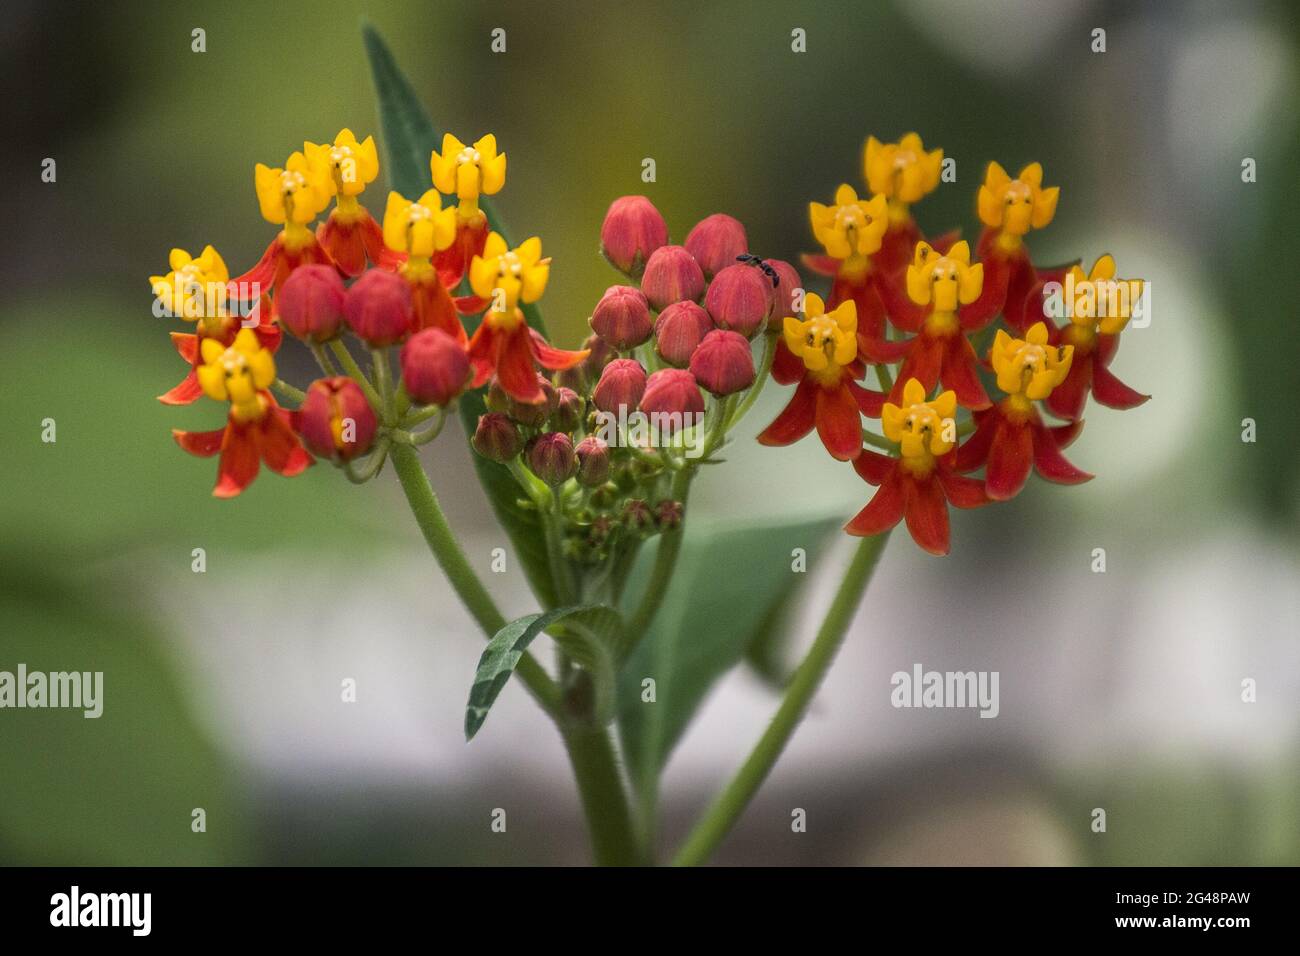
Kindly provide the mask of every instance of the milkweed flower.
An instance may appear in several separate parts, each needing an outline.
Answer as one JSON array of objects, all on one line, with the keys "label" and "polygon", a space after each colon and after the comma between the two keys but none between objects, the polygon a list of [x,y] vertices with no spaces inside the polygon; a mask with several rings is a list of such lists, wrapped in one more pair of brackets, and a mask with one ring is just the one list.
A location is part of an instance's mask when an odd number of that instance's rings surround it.
[{"label": "milkweed flower", "polygon": [[969,245],[964,241],[955,243],[945,254],[939,254],[925,241],[918,242],[911,262],[906,271],[907,303],[892,293],[886,293],[891,322],[900,329],[918,333],[910,339],[865,342],[863,348],[868,360],[885,363],[903,362],[890,400],[899,401],[905,381],[916,378],[929,393],[939,384],[954,391],[961,405],[972,409],[987,408],[991,403],[978,377],[976,353],[965,335],[983,329],[996,314],[978,309],[985,277],[983,263],[971,263]]},{"label": "milkweed flower", "polygon": [[607,211],[600,233],[602,254],[615,268],[634,278],[640,277],[651,254],[660,247],[668,244],[668,229],[663,216],[646,196],[628,195],[614,200]]},{"label": "milkweed flower", "polygon": [[979,190],[977,204],[978,215],[985,228],[977,244],[977,251],[986,268],[987,295],[999,300],[987,304],[995,313],[1000,310],[1012,328],[1023,332],[1040,317],[1027,308],[1029,296],[1039,277],[1024,246],[1024,238],[1031,230],[1044,228],[1053,221],[1059,197],[1059,187],[1042,187],[1043,167],[1037,162],[1025,166],[1014,179],[995,161],[989,164],[984,181]]},{"label": "milkweed flower", "polygon": [[333,192],[330,170],[322,155],[315,153],[309,158],[304,152],[293,152],[282,168],[255,164],[254,183],[262,217],[271,223],[284,226],[282,230],[268,246],[258,263],[234,281],[238,286],[250,285],[264,293],[271,293],[279,287],[292,270],[303,264],[333,263],[309,226],[328,205]]},{"label": "milkweed flower", "polygon": [[815,428],[826,449],[838,460],[852,460],[862,449],[861,415],[879,418],[884,397],[881,393],[866,389],[856,383],[865,370],[858,356],[857,315],[855,302],[847,300],[828,313],[822,298],[809,292],[805,297],[804,319],[786,316],[783,323],[784,344],[794,358],[802,363],[803,373],[790,403],[758,437],[760,443],[771,446],[784,446],[796,442]]},{"label": "milkweed flower", "polygon": [[489,232],[486,216],[479,206],[480,196],[497,194],[503,187],[506,179],[507,158],[505,153],[498,153],[495,135],[487,134],[468,147],[450,133],[444,135],[441,151],[431,153],[430,165],[433,185],[440,192],[457,197],[454,241],[435,256],[434,263],[445,285],[452,288],[460,282],[474,256],[481,254]]},{"label": "milkweed flower", "polygon": [[570,351],[554,348],[528,326],[519,304],[536,302],[544,292],[549,276],[550,259],[542,257],[541,239],[533,236],[512,251],[499,233],[492,232],[485,243],[483,254],[474,258],[469,271],[471,288],[487,311],[466,348],[476,373],[471,388],[480,387],[494,374],[506,393],[520,402],[535,403],[545,397],[538,383],[537,365],[552,370],[569,369],[588,357],[589,350]]},{"label": "milkweed flower", "polygon": [[204,339],[201,349],[203,363],[197,370],[197,378],[203,392],[211,398],[230,403],[226,428],[205,432],[173,431],[173,437],[183,450],[200,457],[210,457],[219,453],[218,480],[213,492],[216,497],[235,497],[257,477],[260,461],[287,478],[300,473],[312,463],[312,457],[301,444],[292,426],[292,414],[278,406],[268,390],[275,377],[274,360],[270,352],[262,347],[251,329],[241,329],[229,348],[214,339]]},{"label": "milkweed flower", "polygon": [[1109,255],[1103,255],[1094,264],[1090,274],[1086,276],[1077,264],[1069,270],[1062,290],[1068,323],[1054,333],[1054,341],[1074,347],[1075,360],[1066,379],[1051,393],[1046,406],[1061,419],[1076,420],[1081,416],[1089,391],[1101,405],[1122,410],[1132,408],[1147,401],[1149,397],[1124,384],[1108,368],[1118,347],[1120,333],[1130,320],[1134,304],[1142,295],[1143,283],[1139,280],[1115,280],[1115,260]]},{"label": "milkweed flower", "polygon": [[316,380],[309,388],[297,418],[297,429],[307,446],[318,456],[344,461],[350,460],[368,451],[373,443],[378,424],[376,416],[357,383],[345,375]]},{"label": "milkweed flower", "polygon": [[367,261],[383,268],[395,268],[401,259],[386,249],[381,227],[357,198],[378,175],[379,165],[376,146],[372,135],[359,142],[349,128],[343,128],[332,142],[324,144],[304,143],[304,153],[309,159],[324,165],[328,171],[330,189],[336,200],[334,211],[316,230],[316,238],[340,271],[349,276],[357,276],[367,268]]},{"label": "milkweed flower", "polygon": [[966,509],[982,506],[989,501],[981,481],[957,474],[955,413],[958,399],[951,389],[928,401],[924,387],[917,379],[909,379],[904,386],[902,406],[886,402],[881,411],[882,429],[888,439],[899,444],[899,457],[895,458],[865,449],[854,461],[854,468],[863,480],[879,487],[869,503],[844,527],[849,534],[865,536],[880,534],[904,520],[915,542],[930,554],[943,555],[950,551],[949,505]]},{"label": "milkweed flower", "polygon": [[688,234],[683,244],[700,266],[706,278],[711,280],[720,272],[736,263],[737,258],[748,251],[748,241],[744,225],[733,217],[723,213],[716,213],[705,218],[695,225]]},{"label": "milkweed flower", "polygon": [[391,251],[407,254],[399,272],[411,286],[413,311],[412,332],[428,328],[437,328],[463,344],[467,339],[457,312],[456,305],[432,262],[434,254],[450,247],[456,235],[456,211],[452,206],[443,210],[438,190],[430,189],[414,202],[394,191],[389,194],[383,222],[383,236],[385,244]]},{"label": "milkweed flower", "polygon": [[818,273],[833,277],[828,303],[832,310],[848,299],[855,302],[859,337],[869,341],[884,338],[885,309],[872,281],[878,268],[873,258],[880,248],[889,223],[887,201],[882,194],[867,200],[859,199],[855,190],[846,183],[837,189],[832,206],[811,201],[808,208],[813,235],[824,247],[825,255],[804,255],[804,263]]},{"label": "milkweed flower", "polygon": [[864,179],[872,193],[884,197],[887,203],[889,226],[882,240],[880,258],[884,267],[890,270],[903,267],[908,261],[917,241],[922,238],[910,213],[910,206],[937,188],[940,180],[943,157],[942,148],[926,152],[921,137],[914,131],[901,137],[897,143],[884,143],[871,136],[867,139],[863,154],[863,169]]},{"label": "milkweed flower", "polygon": [[975,413],[976,431],[957,453],[957,469],[965,473],[984,465],[987,496],[994,500],[1009,500],[1021,491],[1032,470],[1051,482],[1076,485],[1093,477],[1072,465],[1061,453],[1061,448],[1076,437],[1082,425],[1069,425],[1052,428],[1045,426],[1034,403],[1047,399],[1066,378],[1072,366],[1075,350],[1070,344],[1059,348],[1050,344],[1047,324],[1040,322],[1030,328],[1023,339],[1013,338],[999,328],[989,357],[997,378],[997,385],[1007,396],[990,409]]}]

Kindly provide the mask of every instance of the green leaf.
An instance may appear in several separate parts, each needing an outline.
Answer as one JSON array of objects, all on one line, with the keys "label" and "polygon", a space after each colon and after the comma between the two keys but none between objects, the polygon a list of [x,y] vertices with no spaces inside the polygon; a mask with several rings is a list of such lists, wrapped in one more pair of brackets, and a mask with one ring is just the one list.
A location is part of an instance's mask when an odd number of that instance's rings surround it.
[{"label": "green leaf", "polygon": [[[808,576],[792,570],[792,549],[805,548],[809,564],[829,547],[828,533],[840,523],[839,519],[815,518],[760,525],[725,526],[689,521],[674,579],[654,623],[625,663],[619,675],[617,714],[627,768],[644,805],[650,806],[656,798],[657,779],[669,756],[713,684],[739,661],[768,621],[780,616],[795,589]],[[647,558],[639,566],[626,592],[629,601],[638,601],[654,551],[648,548]],[[655,681],[655,702],[642,702],[642,682],[648,677]]]},{"label": "green leaf", "polygon": [[[385,41],[371,25],[365,24],[363,34],[377,97],[385,164],[391,188],[409,197],[418,197],[431,187],[430,154],[441,146],[442,132],[432,123]],[[557,592],[547,556],[543,531],[536,512],[519,510],[520,488],[505,466],[475,454],[473,458],[477,474],[496,516],[511,541],[532,590],[544,607],[553,607],[557,602]],[[473,435],[479,416],[485,413],[486,388],[464,394],[459,400],[459,413],[467,435]],[[510,242],[510,237],[489,199],[482,197],[479,203],[491,226]],[[535,304],[522,306],[530,327],[545,335],[547,331]],[[472,334],[479,320],[465,316],[466,331]]]},{"label": "green leaf", "polygon": [[491,707],[506,684],[526,649],[538,635],[545,631],[590,675],[595,691],[594,714],[602,724],[610,715],[615,678],[612,649],[617,645],[623,621],[615,609],[600,604],[564,607],[522,617],[505,625],[489,642],[480,659],[467,703],[465,729],[467,741],[472,739],[484,722]]}]

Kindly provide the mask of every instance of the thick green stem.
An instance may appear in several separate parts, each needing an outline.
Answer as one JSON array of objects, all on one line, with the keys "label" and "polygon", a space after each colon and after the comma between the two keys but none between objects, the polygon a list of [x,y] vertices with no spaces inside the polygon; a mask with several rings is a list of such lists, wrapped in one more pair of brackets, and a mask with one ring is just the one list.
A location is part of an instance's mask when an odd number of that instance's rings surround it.
[{"label": "thick green stem", "polygon": [[648,629],[662,602],[672,578],[684,535],[687,514],[686,509],[692,469],[688,468],[674,474],[671,497],[682,504],[682,517],[679,526],[661,535],[653,569],[640,603],[625,629],[625,646],[620,649],[620,659],[629,654]]},{"label": "thick green stem", "polygon": [[564,738],[587,819],[596,863],[603,866],[619,866],[636,865],[643,861],[632,824],[627,797],[608,730],[604,728],[571,727],[564,730]]},{"label": "thick green stem", "polygon": [[734,825],[774,765],[805,714],[811,700],[834,659],[877,563],[889,534],[885,533],[864,539],[859,546],[810,649],[793,676],[772,722],[736,775],[696,824],[673,862],[681,866],[698,865],[707,859]]}]

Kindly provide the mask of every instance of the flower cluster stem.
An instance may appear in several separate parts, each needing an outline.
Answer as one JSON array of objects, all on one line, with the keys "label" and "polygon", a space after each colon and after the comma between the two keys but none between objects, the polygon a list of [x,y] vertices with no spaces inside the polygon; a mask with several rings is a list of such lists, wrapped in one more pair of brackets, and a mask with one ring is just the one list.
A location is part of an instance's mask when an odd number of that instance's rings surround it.
[{"label": "flower cluster stem", "polygon": [[836,655],[877,564],[887,538],[886,533],[862,540],[810,649],[792,677],[777,711],[766,731],[736,775],[696,824],[672,863],[679,866],[696,865],[706,861],[737,821],[778,759],[800,722]]}]

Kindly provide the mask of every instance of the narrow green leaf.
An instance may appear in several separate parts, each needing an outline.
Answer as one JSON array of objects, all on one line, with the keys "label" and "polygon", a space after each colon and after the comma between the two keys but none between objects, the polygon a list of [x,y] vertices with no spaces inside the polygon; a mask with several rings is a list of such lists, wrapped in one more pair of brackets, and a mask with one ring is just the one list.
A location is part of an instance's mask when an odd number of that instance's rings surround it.
[{"label": "narrow green leaf", "polygon": [[466,707],[465,730],[467,740],[472,739],[484,722],[491,707],[508,681],[524,652],[536,637],[545,631],[566,651],[571,659],[590,674],[596,694],[594,710],[598,721],[607,720],[611,711],[615,681],[613,650],[618,640],[623,621],[617,611],[602,604],[564,607],[522,617],[505,625],[489,642],[480,659]]},{"label": "narrow green leaf", "polygon": [[[690,521],[672,585],[652,627],[627,660],[619,675],[617,715],[628,769],[644,806],[655,801],[658,777],[680,737],[718,678],[732,668],[773,619],[781,616],[797,586],[808,576],[793,569],[793,548],[805,549],[809,564],[827,548],[829,532],[839,524],[839,519],[822,518],[756,526],[722,526]],[[650,549],[642,562],[625,594],[629,602],[638,600],[654,550]],[[655,680],[655,702],[643,702],[643,680]]]},{"label": "narrow green leaf", "polygon": [[[365,24],[362,31],[377,97],[385,164],[391,188],[413,199],[431,187],[430,154],[441,145],[442,133],[432,122],[383,38],[371,25]],[[532,590],[544,608],[557,604],[557,592],[548,562],[543,531],[535,513],[518,509],[519,487],[505,466],[474,454],[476,472],[497,518],[510,539]],[[486,411],[484,400],[486,388],[462,396],[457,406],[467,435],[473,434],[479,416]],[[510,237],[489,199],[479,200],[492,228],[510,241]],[[535,304],[522,307],[530,326],[545,335],[545,326]],[[465,326],[472,335],[479,319],[466,316]]]}]

